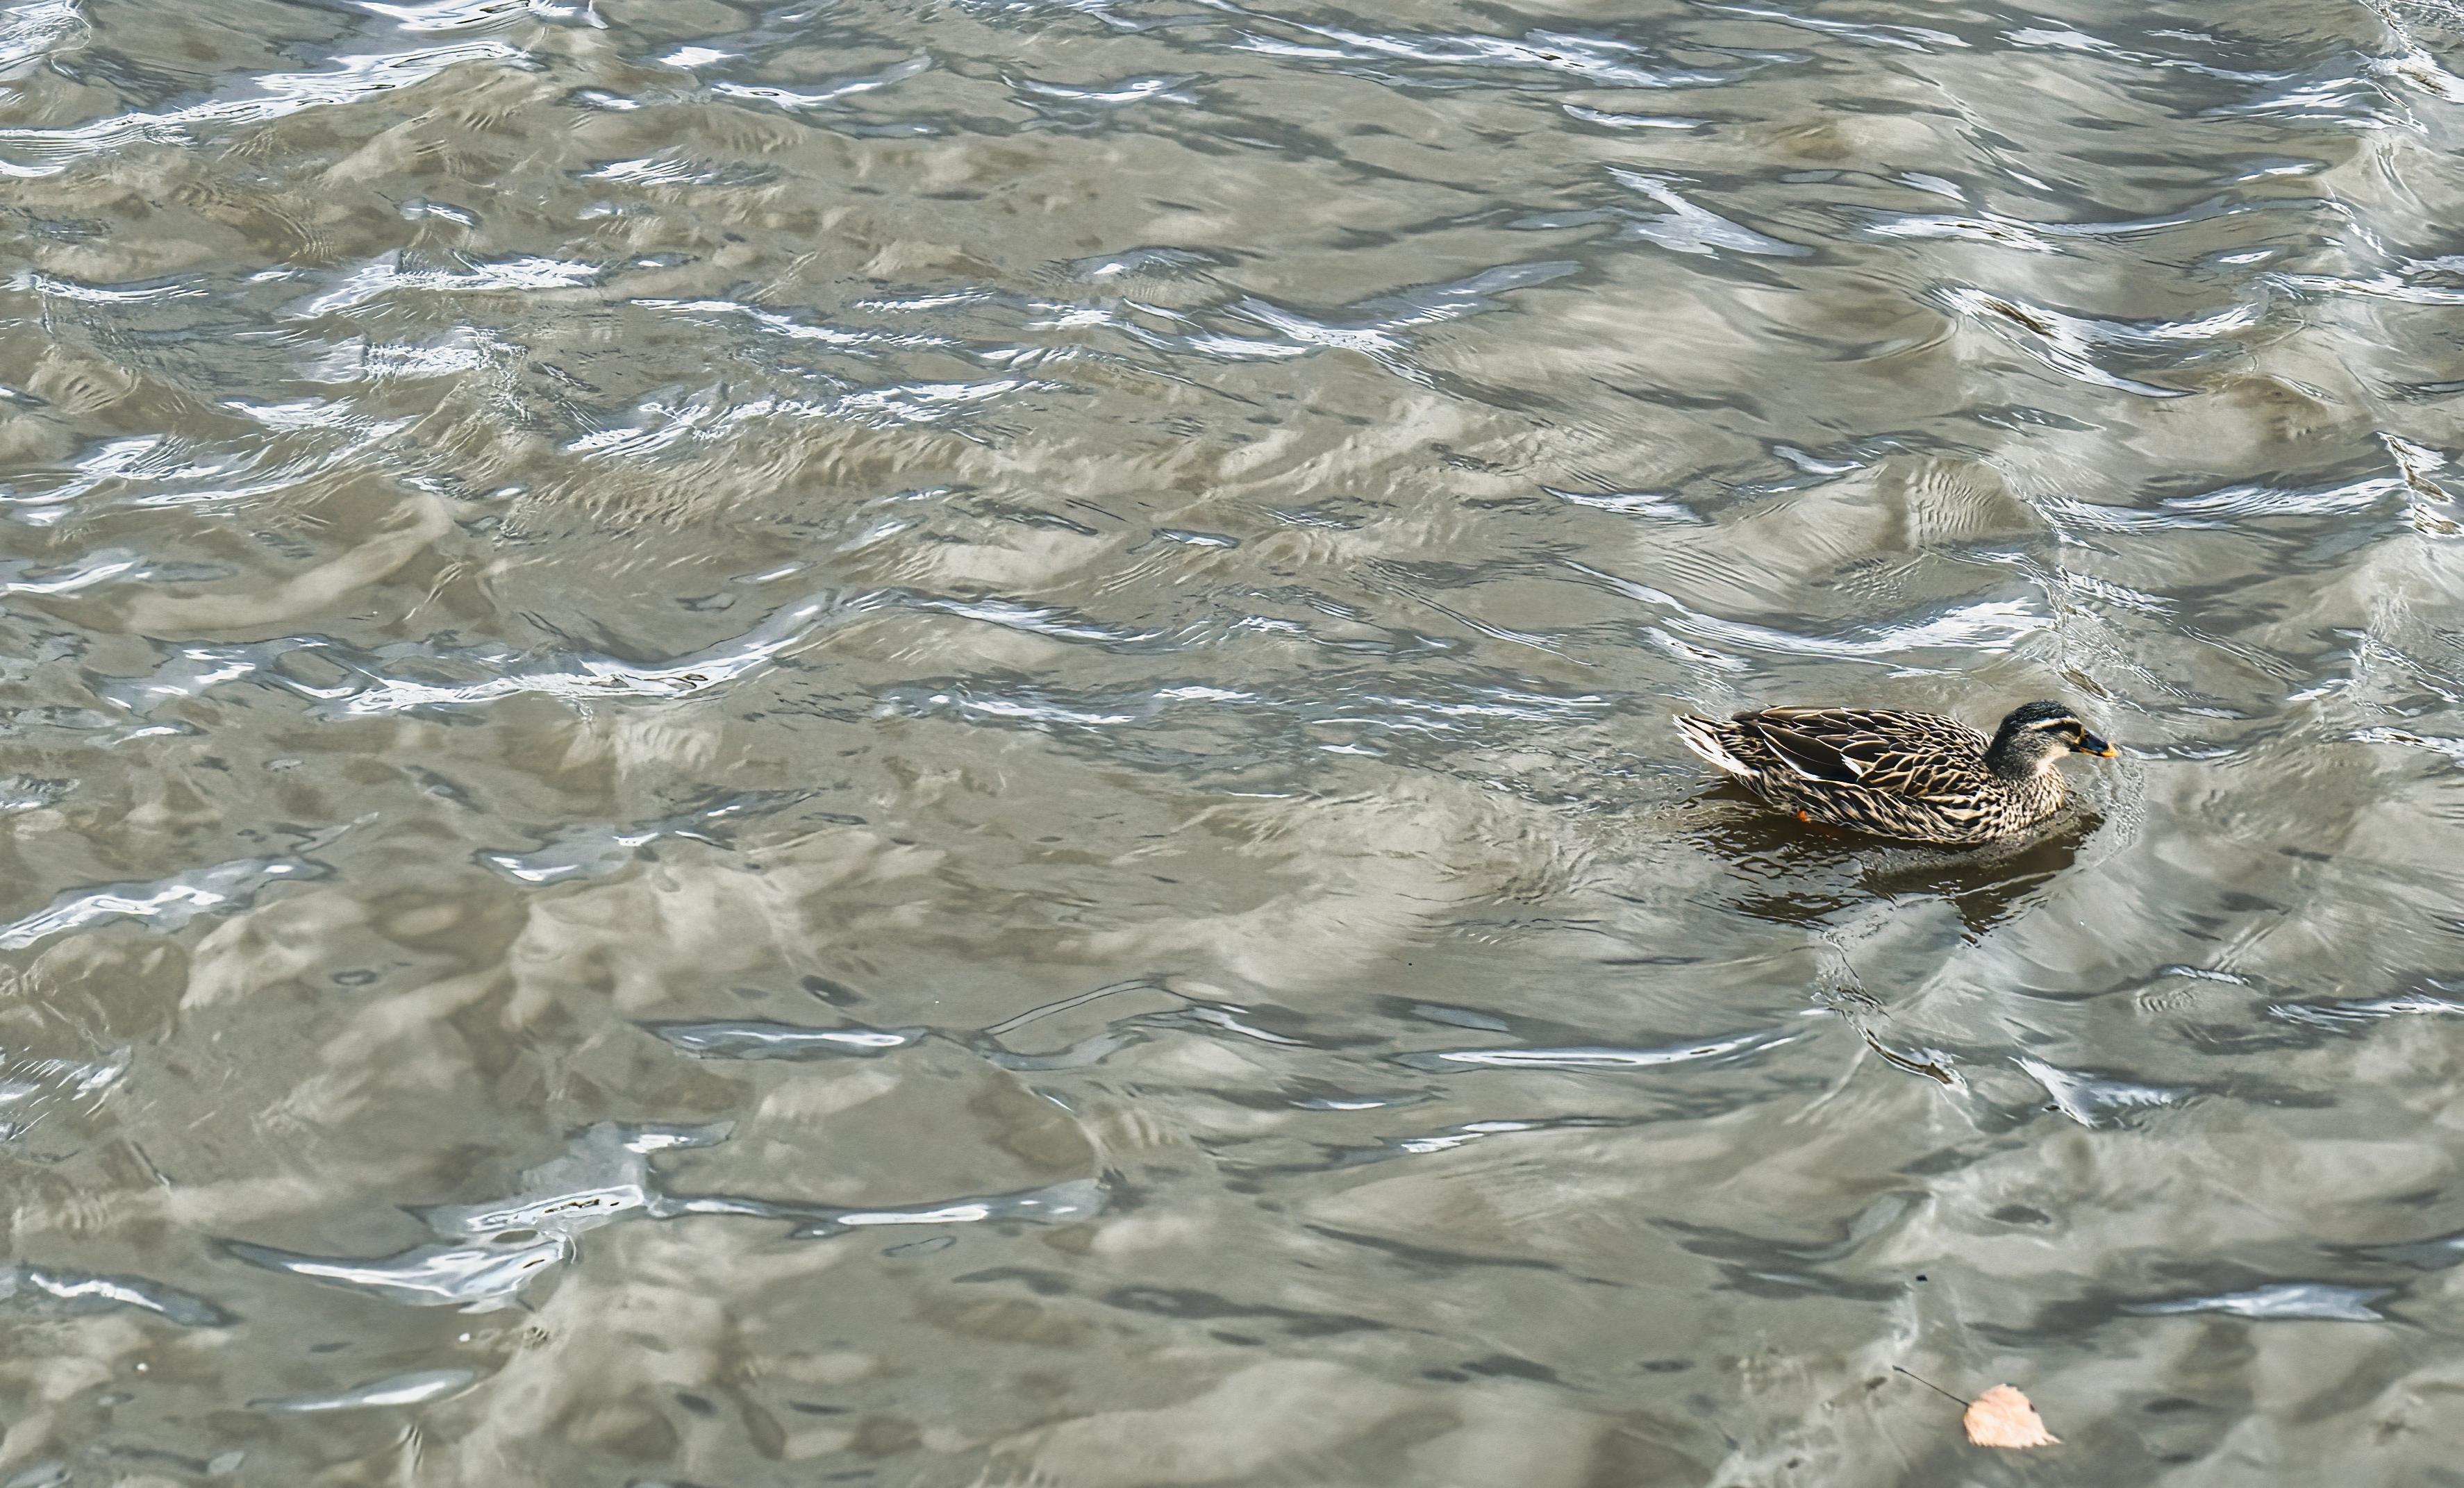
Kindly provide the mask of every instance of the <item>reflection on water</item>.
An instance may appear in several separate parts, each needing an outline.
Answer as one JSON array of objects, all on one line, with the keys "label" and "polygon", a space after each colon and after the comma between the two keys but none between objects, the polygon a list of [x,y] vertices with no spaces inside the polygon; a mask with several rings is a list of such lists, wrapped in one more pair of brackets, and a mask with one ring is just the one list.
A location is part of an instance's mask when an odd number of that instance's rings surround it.
[{"label": "reflection on water", "polygon": [[2077,865],[2083,848],[2091,848],[2084,871],[2098,871],[2093,847],[2107,825],[2102,812],[2073,806],[2034,828],[1976,848],[1954,849],[1888,842],[1821,825],[1799,825],[1726,777],[1704,793],[1699,804],[1715,805],[1689,833],[1702,856],[1724,864],[1724,883],[1708,891],[1731,911],[1802,928],[1817,935],[1833,922],[1853,926],[1879,903],[1906,907],[1935,899],[1956,909],[1971,937],[1980,936],[2038,898]]},{"label": "reflection on water", "polygon": [[[1698,0],[1583,14],[1443,5],[1385,14],[1212,0],[0,1],[0,724],[13,752],[2,777],[0,1482],[1757,1483],[1900,1484],[1986,1474],[1938,1394],[2017,1383],[2063,1438],[2062,1472],[2126,1481],[2430,1479],[2453,1458],[2442,1338],[2464,1232],[2445,1135],[2464,1013],[2464,476],[2458,476],[2464,14],[2441,0],[2007,7]],[[1703,777],[1666,727],[1671,711],[1849,699],[1985,719],[2050,694],[2131,748],[2040,834],[1965,854],[1811,832]]]}]

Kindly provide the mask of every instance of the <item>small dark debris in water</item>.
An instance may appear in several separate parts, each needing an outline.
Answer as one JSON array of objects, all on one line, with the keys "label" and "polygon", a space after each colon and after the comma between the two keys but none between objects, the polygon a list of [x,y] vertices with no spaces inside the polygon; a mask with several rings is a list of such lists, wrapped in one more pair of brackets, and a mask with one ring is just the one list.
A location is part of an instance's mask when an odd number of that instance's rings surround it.
[{"label": "small dark debris in water", "polygon": [[1887,1062],[1906,1072],[1933,1080],[1946,1086],[1957,1085],[1957,1079],[1937,1063],[1896,1052],[1882,1044],[1868,1031],[1863,1037],[1869,1047]]},{"label": "small dark debris in water", "polygon": [[951,1279],[955,1284],[980,1284],[1001,1282],[1017,1282],[1034,1295],[1044,1297],[1065,1295],[1071,1289],[1067,1280],[1057,1274],[1012,1266],[1002,1266],[967,1273]]},{"label": "small dark debris in water", "polygon": [[1509,1355],[1491,1355],[1463,1363],[1462,1368],[1470,1373],[1489,1377],[1515,1377],[1549,1384],[1560,1383],[1558,1373],[1545,1365]]},{"label": "small dark debris in water", "polygon": [[818,975],[807,975],[801,979],[800,986],[806,992],[825,1002],[841,1006],[856,1003],[863,1000],[862,995],[837,981]]},{"label": "small dark debris in water", "polygon": [[1495,1016],[1475,1010],[1434,1003],[1413,1003],[1409,1009],[1410,1016],[1420,1019],[1444,1025],[1487,1032],[1507,1033],[1511,1031],[1508,1023]]},{"label": "small dark debris in water", "polygon": [[2039,317],[2034,315],[2018,306],[1996,297],[1985,296],[1982,301],[1986,308],[2010,319],[2043,337],[2051,338],[2055,333],[2055,328]]}]

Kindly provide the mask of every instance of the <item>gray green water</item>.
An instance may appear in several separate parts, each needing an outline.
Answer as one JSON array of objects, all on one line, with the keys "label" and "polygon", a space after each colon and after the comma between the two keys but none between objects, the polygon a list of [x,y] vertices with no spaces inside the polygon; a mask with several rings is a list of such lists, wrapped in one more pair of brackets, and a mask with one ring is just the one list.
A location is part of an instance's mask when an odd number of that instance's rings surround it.
[{"label": "gray green water", "polygon": [[[39,0],[0,11],[0,1483],[51,1484],[1781,1485],[2464,1483],[2464,14],[2437,5],[1766,0],[1334,9],[1307,0]],[[1963,857],[1812,835],[1707,782],[1666,727],[1674,710],[1850,700],[1991,717],[2035,695],[2069,698],[2126,757],[2073,763],[2079,809],[2037,841]],[[1964,1446],[1954,1406],[1893,1367],[1963,1393],[2018,1384],[2066,1444],[2025,1458]]]}]

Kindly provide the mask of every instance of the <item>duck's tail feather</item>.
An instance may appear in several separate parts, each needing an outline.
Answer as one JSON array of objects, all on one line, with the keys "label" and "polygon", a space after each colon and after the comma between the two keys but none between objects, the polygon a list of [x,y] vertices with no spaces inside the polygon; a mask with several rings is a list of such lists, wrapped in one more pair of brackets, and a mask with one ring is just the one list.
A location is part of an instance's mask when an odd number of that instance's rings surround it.
[{"label": "duck's tail feather", "polygon": [[1674,718],[1681,739],[1689,750],[1722,771],[1740,777],[1751,778],[1760,772],[1742,761],[1729,750],[1723,736],[1729,726],[1720,721],[1688,714],[1679,714]]}]

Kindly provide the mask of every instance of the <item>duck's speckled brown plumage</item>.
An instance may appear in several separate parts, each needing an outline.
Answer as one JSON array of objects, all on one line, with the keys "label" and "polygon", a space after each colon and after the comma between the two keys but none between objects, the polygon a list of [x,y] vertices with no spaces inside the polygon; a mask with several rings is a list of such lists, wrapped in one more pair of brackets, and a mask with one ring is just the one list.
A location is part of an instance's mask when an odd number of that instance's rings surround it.
[{"label": "duck's speckled brown plumage", "polygon": [[1804,820],[1899,840],[1951,845],[1982,843],[2041,821],[2061,807],[2066,790],[2055,761],[2065,753],[2114,754],[2058,703],[2032,703],[2013,711],[1992,737],[1939,714],[1825,707],[1784,707],[1742,713],[1725,721],[1681,714],[1677,724],[1687,746],[1771,804]]}]

